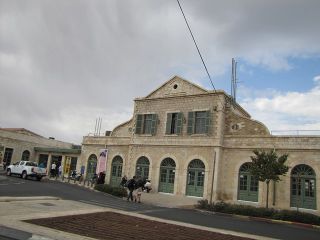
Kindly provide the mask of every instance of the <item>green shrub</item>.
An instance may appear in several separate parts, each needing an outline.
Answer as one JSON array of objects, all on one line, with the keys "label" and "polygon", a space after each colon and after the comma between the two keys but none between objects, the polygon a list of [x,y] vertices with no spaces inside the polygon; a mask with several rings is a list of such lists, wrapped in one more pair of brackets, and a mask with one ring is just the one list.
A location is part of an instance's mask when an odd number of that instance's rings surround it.
[{"label": "green shrub", "polygon": [[196,206],[196,207],[201,209],[205,209],[209,211],[240,215],[259,217],[267,218],[280,220],[297,222],[311,224],[320,225],[320,217],[312,214],[294,211],[286,210],[277,210],[268,208],[260,208],[251,206],[243,205],[230,204],[223,202],[218,202],[210,204],[207,200],[200,200]]},{"label": "green shrub", "polygon": [[126,189],[125,189],[121,187],[114,187],[110,185],[106,184],[99,184],[95,185],[94,189],[98,191],[105,192],[118,197],[127,197],[127,193]]},{"label": "green shrub", "polygon": [[283,210],[273,215],[273,219],[298,222],[310,224],[320,225],[320,217],[316,215],[308,213],[299,212],[295,211]]}]

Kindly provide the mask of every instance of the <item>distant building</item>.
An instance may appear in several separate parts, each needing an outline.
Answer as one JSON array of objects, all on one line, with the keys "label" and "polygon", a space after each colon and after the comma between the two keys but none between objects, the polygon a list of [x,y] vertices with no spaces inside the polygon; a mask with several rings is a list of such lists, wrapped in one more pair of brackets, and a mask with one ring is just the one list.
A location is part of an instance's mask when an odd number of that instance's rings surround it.
[{"label": "distant building", "polygon": [[82,146],[81,161],[86,163],[86,172],[88,176],[96,171],[99,153],[101,149],[108,149],[106,181],[113,185],[118,185],[123,175],[131,177],[135,175],[151,179],[153,191],[160,192],[222,201],[259,206],[265,206],[266,185],[256,180],[248,171],[248,165],[254,149],[275,149],[280,153],[289,153],[287,164],[291,167],[288,173],[279,183],[271,184],[269,203],[275,208],[288,209],[298,207],[319,214],[320,204],[320,184],[317,177],[320,173],[320,137],[312,136],[273,136],[263,123],[253,120],[250,116],[240,105],[232,103],[230,96],[223,91],[209,91],[176,76],[145,97],[135,99],[133,117],[128,121],[116,127],[109,136],[84,136]]},{"label": "distant building", "polygon": [[28,160],[37,162],[48,169],[48,173],[51,165],[54,161],[59,167],[61,164],[65,165],[65,170],[80,168],[81,163],[78,161],[81,151],[81,147],[66,142],[58,141],[51,137],[48,139],[26,129],[22,128],[0,128],[0,165],[3,165],[4,161],[7,165],[9,164],[17,162],[21,160]]}]

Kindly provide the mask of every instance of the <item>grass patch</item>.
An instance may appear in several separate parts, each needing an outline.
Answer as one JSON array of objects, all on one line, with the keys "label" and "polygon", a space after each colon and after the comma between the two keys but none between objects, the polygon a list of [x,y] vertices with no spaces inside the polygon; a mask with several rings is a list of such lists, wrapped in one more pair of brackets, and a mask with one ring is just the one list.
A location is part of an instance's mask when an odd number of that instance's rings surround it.
[{"label": "grass patch", "polygon": [[294,211],[292,210],[278,210],[270,208],[265,208],[257,207],[242,205],[230,204],[223,202],[218,202],[210,204],[207,200],[200,200],[196,206],[197,208],[215,212],[218,212],[232,214],[248,216],[259,217],[278,220],[289,221],[303,223],[316,225],[320,225],[320,217],[316,215],[308,213]]}]

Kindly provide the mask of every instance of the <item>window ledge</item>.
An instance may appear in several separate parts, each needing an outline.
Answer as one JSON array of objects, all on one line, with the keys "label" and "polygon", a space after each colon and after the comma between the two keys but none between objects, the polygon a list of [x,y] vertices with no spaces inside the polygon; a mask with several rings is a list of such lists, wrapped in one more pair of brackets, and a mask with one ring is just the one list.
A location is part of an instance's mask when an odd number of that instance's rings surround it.
[{"label": "window ledge", "polygon": [[204,133],[202,134],[192,134],[188,136],[196,137],[200,137],[209,136],[208,134]]},{"label": "window ledge", "polygon": [[242,203],[249,203],[255,205],[259,205],[259,202],[252,201],[246,200],[241,200],[237,199],[237,202]]},{"label": "window ledge", "polygon": [[166,137],[177,137],[181,135],[175,134],[165,134]]}]

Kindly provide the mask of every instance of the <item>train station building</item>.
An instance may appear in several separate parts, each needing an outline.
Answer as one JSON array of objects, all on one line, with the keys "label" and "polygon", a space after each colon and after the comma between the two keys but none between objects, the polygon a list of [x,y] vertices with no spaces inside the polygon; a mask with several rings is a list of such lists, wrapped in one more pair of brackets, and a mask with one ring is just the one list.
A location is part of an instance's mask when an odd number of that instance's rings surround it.
[{"label": "train station building", "polygon": [[106,136],[85,136],[83,140],[80,161],[86,164],[86,178],[94,173],[98,164],[99,154],[103,149],[107,153],[106,160],[106,182],[112,185],[119,185],[122,176],[141,176],[151,180],[153,191],[167,194],[187,196],[256,206],[264,206],[266,198],[266,184],[258,181],[248,171],[248,165],[255,149],[275,150],[280,154],[290,154],[286,163],[290,168],[287,175],[282,177],[280,182],[271,184],[269,200],[269,206],[281,209],[289,209],[297,207],[316,214],[320,214],[320,184],[318,179],[320,174],[320,136],[273,136],[264,124],[251,118],[248,112],[238,104],[233,102],[231,97],[222,90],[209,91],[179,77],[175,76],[145,97],[134,99],[134,109],[132,118],[120,125],[114,128],[112,132]]}]

